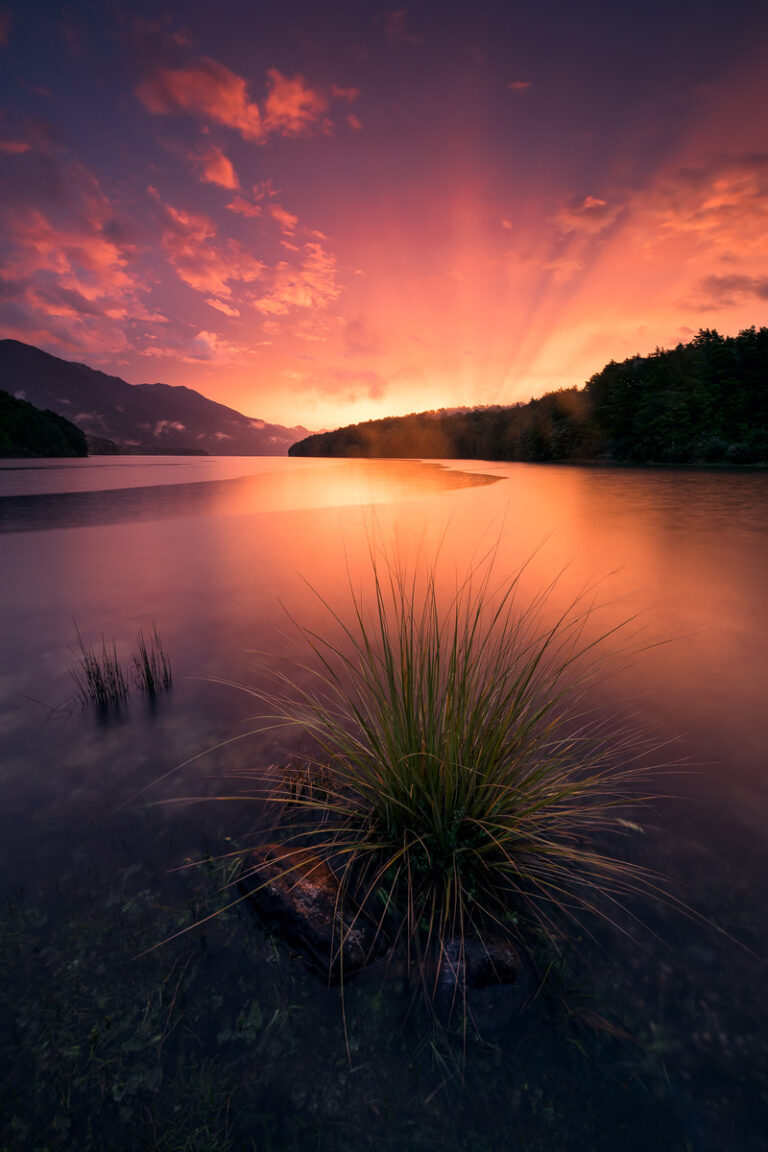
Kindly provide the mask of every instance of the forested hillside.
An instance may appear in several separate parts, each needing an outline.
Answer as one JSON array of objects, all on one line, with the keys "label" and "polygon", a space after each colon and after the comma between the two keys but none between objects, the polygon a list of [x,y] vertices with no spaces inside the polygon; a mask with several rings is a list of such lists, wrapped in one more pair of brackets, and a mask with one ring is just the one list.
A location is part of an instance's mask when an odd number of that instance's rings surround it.
[{"label": "forested hillside", "polygon": [[609,461],[643,463],[723,464],[768,464],[768,327],[752,328],[727,338],[712,330],[703,330],[688,344],[608,364],[581,388],[562,389],[514,406],[421,414],[371,421],[308,437],[291,447],[289,455],[474,458],[514,461]]},{"label": "forested hillside", "polygon": [[17,399],[4,391],[0,391],[0,457],[83,457],[87,455],[86,436],[76,425],[50,410],[41,410],[26,401]]}]

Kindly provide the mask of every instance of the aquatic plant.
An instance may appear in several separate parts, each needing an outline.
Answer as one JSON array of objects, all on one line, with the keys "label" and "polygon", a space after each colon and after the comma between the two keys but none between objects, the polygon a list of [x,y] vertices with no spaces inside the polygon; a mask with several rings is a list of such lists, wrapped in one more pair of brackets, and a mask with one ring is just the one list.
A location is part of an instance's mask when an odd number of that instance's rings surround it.
[{"label": "aquatic plant", "polygon": [[550,933],[563,919],[599,908],[610,917],[611,904],[651,879],[649,872],[609,856],[597,843],[607,830],[621,830],[621,812],[638,800],[633,788],[648,743],[597,706],[594,697],[619,628],[596,633],[594,596],[587,589],[563,611],[554,610],[553,584],[525,604],[521,589],[521,571],[497,584],[492,556],[444,594],[434,567],[409,572],[389,559],[374,559],[370,601],[351,587],[351,611],[346,618],[321,596],[329,629],[298,628],[315,657],[300,681],[285,677],[278,693],[254,692],[274,725],[298,726],[312,746],[305,772],[318,786],[297,789],[294,772],[268,789],[269,799],[281,807],[286,867],[295,868],[297,846],[322,856],[339,877],[341,901],[349,897],[359,916],[374,917],[379,931],[407,944],[409,963],[417,967],[433,993],[445,968],[461,971],[466,940],[500,934],[519,938],[534,926]]},{"label": "aquatic plant", "polygon": [[156,625],[147,641],[141,628],[137,631],[138,654],[133,655],[134,680],[137,686],[147,692],[150,696],[154,696],[160,688],[168,690],[172,683],[172,671],[170,661],[163,648]]},{"label": "aquatic plant", "polygon": [[[100,653],[93,645],[86,645],[75,623],[77,642],[77,665],[70,670],[77,687],[79,697],[84,705],[94,701],[102,710],[121,705],[128,696],[129,686],[117,653],[115,640],[108,645],[102,634]],[[132,655],[133,678],[136,686],[154,697],[160,689],[168,690],[172,684],[172,670],[170,661],[162,645],[157,627],[153,626],[152,632],[147,639],[142,629],[137,630],[137,652]]]},{"label": "aquatic plant", "polygon": [[86,645],[79,631],[75,625],[78,646],[76,667],[70,670],[77,687],[79,697],[84,705],[93,702],[103,709],[121,704],[128,696],[128,686],[117,653],[116,645],[114,641],[108,646],[102,634],[100,654],[93,645]]}]

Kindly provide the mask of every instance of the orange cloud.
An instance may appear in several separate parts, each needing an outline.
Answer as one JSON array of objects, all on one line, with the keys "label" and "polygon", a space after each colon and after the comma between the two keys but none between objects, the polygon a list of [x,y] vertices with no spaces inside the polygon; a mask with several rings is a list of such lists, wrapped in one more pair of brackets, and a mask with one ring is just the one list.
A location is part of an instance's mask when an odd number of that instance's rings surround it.
[{"label": "orange cloud", "polygon": [[294,235],[298,224],[298,217],[292,214],[277,204],[270,204],[267,209],[269,213],[279,224],[283,233],[290,236]]},{"label": "orange cloud", "polygon": [[12,211],[9,219],[16,255],[8,260],[0,274],[5,279],[19,275],[28,277],[40,272],[54,273],[61,285],[80,293],[87,300],[97,299],[112,291],[133,290],[138,286],[126,270],[127,258],[117,243],[106,234],[101,221],[82,219],[65,227],[58,227],[37,209]]},{"label": "orange cloud", "polygon": [[564,233],[576,232],[587,235],[595,235],[605,230],[613,224],[622,211],[622,205],[612,204],[598,197],[589,195],[583,199],[575,197],[563,203],[556,217],[557,222]]},{"label": "orange cloud", "polygon": [[264,275],[264,264],[232,238],[221,245],[215,245],[216,229],[210,218],[175,208],[163,202],[155,189],[151,187],[148,191],[156,206],[159,217],[163,225],[162,243],[170,263],[179,278],[191,288],[217,298],[228,298],[231,294],[231,282],[253,282]]},{"label": "orange cloud", "polygon": [[242,197],[238,196],[233,199],[227,206],[228,210],[234,213],[253,218],[261,216],[263,212],[262,208],[257,204],[253,204]]},{"label": "orange cloud", "polygon": [[296,309],[325,309],[340,296],[342,290],[336,279],[336,261],[334,256],[326,251],[320,243],[309,242],[304,245],[305,255],[303,263],[298,267],[285,261],[279,262],[274,271],[274,282],[269,292],[253,302],[253,306],[265,315],[284,315]]},{"label": "orange cloud", "polygon": [[179,340],[162,343],[149,344],[140,351],[142,356],[163,359],[167,358],[173,362],[189,364],[214,363],[223,366],[231,366],[241,364],[253,355],[253,344],[244,345],[228,340],[213,332],[201,329],[192,340]]},{"label": "orange cloud", "polygon": [[231,190],[239,189],[239,182],[231,162],[221,149],[215,146],[211,146],[195,156],[194,160],[201,173],[201,180]]},{"label": "orange cloud", "polygon": [[750,155],[714,158],[708,163],[679,170],[660,185],[636,199],[636,214],[644,218],[653,229],[645,241],[649,250],[668,239],[687,239],[707,248],[709,253],[732,259],[736,257],[752,258],[760,254],[768,258],[768,153],[754,153]]},{"label": "orange cloud", "polygon": [[3,306],[3,328],[5,335],[85,355],[111,358],[130,347],[123,325],[133,322],[166,323],[166,317],[147,308],[144,299],[145,287],[128,268],[130,252],[109,235],[109,223],[84,216],[60,226],[38,209],[12,209],[3,214],[6,233],[6,254],[0,273],[0,296]]},{"label": "orange cloud", "polygon": [[[329,100],[322,92],[309,86],[301,75],[285,76],[274,68],[267,71],[267,94],[262,107],[248,96],[248,82],[214,59],[203,57],[184,69],[158,68],[135,88],[135,96],[151,114],[164,115],[182,112],[235,130],[246,140],[262,144],[270,133],[290,137],[299,137],[330,130],[330,122],[326,117]],[[332,85],[329,92],[332,98],[350,102],[357,97],[359,90]]]},{"label": "orange cloud", "polygon": [[320,93],[308,87],[300,74],[290,78],[271,68],[268,72],[268,95],[265,103],[264,120],[268,129],[286,136],[296,137],[311,134],[319,126],[326,127],[323,117],[328,106],[327,101]]},{"label": "orange cloud", "polygon": [[224,301],[211,297],[206,300],[206,302],[209,306],[219,311],[228,317],[235,318],[240,316],[240,311],[237,309],[232,307]]},{"label": "orange cloud", "polygon": [[265,130],[259,105],[249,100],[246,81],[215,60],[204,57],[186,68],[178,69],[162,68],[139,84],[135,91],[136,96],[148,111],[154,114],[170,114],[174,112],[187,112],[238,131],[246,140],[260,141],[264,138]]}]

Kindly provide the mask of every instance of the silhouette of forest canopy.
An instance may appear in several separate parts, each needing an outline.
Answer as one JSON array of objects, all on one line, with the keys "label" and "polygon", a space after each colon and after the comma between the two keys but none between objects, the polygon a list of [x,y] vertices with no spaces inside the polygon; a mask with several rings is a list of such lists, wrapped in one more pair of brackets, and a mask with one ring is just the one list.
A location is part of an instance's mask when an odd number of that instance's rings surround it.
[{"label": "silhouette of forest canopy", "polygon": [[324,456],[467,458],[525,462],[592,461],[674,464],[768,465],[768,327],[748,328],[735,337],[724,337],[714,330],[702,329],[690,343],[608,364],[581,388],[560,389],[519,405],[429,412],[369,421],[308,437],[289,448],[289,456]]},{"label": "silhouette of forest canopy", "polygon": [[0,389],[0,457],[83,457],[87,455],[86,435],[75,425],[63,417],[48,409],[42,410],[27,402],[16,398]]}]

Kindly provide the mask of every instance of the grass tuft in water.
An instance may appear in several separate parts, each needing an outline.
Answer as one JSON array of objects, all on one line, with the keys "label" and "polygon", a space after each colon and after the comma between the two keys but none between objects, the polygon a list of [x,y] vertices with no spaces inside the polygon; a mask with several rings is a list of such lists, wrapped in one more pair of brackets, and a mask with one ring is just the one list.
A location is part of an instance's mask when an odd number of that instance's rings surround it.
[{"label": "grass tuft in water", "polygon": [[520,574],[495,583],[493,557],[443,594],[434,569],[419,573],[374,557],[371,598],[351,589],[351,611],[345,618],[320,596],[330,622],[327,631],[299,627],[315,658],[299,684],[286,677],[278,694],[253,693],[265,704],[272,724],[298,726],[312,747],[307,771],[322,774],[323,789],[297,790],[290,777],[269,796],[282,806],[282,833],[287,850],[302,845],[322,855],[338,875],[342,892],[377,920],[379,931],[406,943],[409,965],[415,965],[434,994],[446,967],[461,969],[465,941],[499,934],[519,939],[530,929],[555,934],[563,920],[596,910],[609,917],[622,897],[653,881],[650,872],[613,858],[597,846],[607,831],[621,831],[621,813],[638,800],[632,788],[648,743],[597,708],[596,700],[617,629],[598,633],[594,600],[585,592],[564,611],[554,610],[553,585],[529,603],[522,602]]},{"label": "grass tuft in water", "polygon": [[78,695],[85,706],[92,701],[102,709],[123,703],[128,696],[128,685],[121,666],[114,641],[108,646],[106,640],[102,637],[100,653],[93,645],[86,645],[76,625],[78,649],[76,653],[77,665],[71,672],[77,687]]},{"label": "grass tuft in water", "polygon": [[160,689],[167,690],[172,686],[172,670],[170,662],[163,648],[156,625],[153,629],[148,641],[141,628],[137,633],[138,653],[133,656],[134,679],[136,686],[145,691],[151,696],[155,696]]}]

